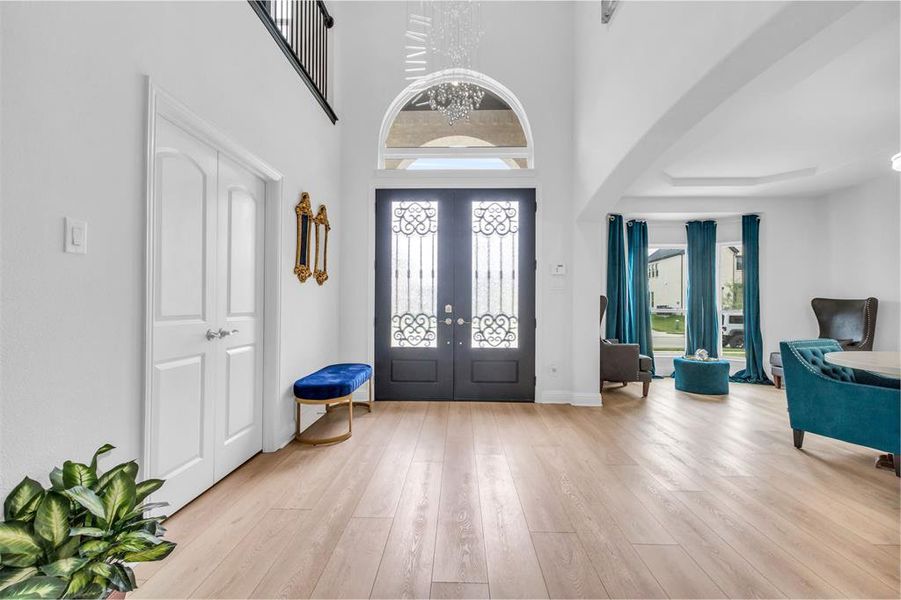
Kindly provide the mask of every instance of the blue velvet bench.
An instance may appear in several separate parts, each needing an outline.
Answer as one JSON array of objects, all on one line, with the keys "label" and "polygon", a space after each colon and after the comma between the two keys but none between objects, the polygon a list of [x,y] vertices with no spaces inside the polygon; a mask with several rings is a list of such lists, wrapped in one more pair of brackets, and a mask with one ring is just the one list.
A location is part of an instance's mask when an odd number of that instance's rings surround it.
[{"label": "blue velvet bench", "polygon": [[[350,438],[352,434],[353,414],[354,405],[366,407],[371,412],[373,407],[372,392],[372,369],[370,365],[354,363],[342,363],[327,366],[296,381],[293,387],[295,399],[295,416],[296,422],[295,439],[303,444],[314,445],[337,443]],[[348,429],[346,433],[326,438],[312,438],[302,439],[300,430],[301,415],[300,408],[304,405],[325,405],[327,412],[340,405],[348,405]],[[369,400],[365,402],[352,400],[352,393],[368,381]]]},{"label": "blue velvet bench", "polygon": [[674,357],[674,366],[675,386],[677,390],[698,394],[715,395],[724,395],[729,393],[729,377],[730,363],[725,360],[712,360],[706,361],[685,359],[681,357]]}]

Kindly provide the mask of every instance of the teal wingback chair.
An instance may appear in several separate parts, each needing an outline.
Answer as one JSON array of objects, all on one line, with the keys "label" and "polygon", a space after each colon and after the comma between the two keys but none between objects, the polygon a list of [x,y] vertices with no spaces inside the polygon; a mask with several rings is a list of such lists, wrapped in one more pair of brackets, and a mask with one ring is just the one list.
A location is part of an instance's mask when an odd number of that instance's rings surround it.
[{"label": "teal wingback chair", "polygon": [[898,427],[901,420],[901,382],[863,371],[854,370],[826,363],[824,357],[825,353],[843,351],[838,342],[830,339],[780,342],[780,347],[786,379],[792,383],[786,389],[790,422],[794,435],[795,446],[801,449],[805,431],[872,448],[893,454],[896,475],[901,476],[901,432]]}]

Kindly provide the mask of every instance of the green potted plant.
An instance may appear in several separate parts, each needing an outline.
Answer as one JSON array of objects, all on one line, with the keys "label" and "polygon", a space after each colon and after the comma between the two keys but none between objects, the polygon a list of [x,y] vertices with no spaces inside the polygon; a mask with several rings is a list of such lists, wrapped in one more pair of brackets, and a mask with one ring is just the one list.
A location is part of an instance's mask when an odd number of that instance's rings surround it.
[{"label": "green potted plant", "polygon": [[4,520],[0,525],[0,598],[103,598],[113,594],[122,596],[137,586],[130,563],[161,560],[171,553],[176,544],[160,538],[166,532],[161,524],[165,516],[147,517],[144,513],[167,503],[144,503],[145,498],[163,486],[164,480],[153,479],[137,483],[138,464],[133,461],[120,464],[101,474],[96,467],[98,457],[114,448],[107,443],[96,451],[89,465],[68,461],[49,474],[50,488],[46,489],[38,482],[27,477],[10,492],[3,504]]}]

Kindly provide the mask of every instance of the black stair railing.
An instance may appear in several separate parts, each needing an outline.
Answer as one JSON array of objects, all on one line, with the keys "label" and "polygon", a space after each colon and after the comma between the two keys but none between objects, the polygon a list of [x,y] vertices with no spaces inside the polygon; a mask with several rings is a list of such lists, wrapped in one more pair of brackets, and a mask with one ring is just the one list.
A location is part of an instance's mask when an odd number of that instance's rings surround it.
[{"label": "black stair railing", "polygon": [[328,101],[329,58],[328,53],[328,32],[334,25],[334,21],[322,0],[248,0],[251,6],[257,14],[289,61],[310,89],[332,122],[337,122],[337,116]]}]

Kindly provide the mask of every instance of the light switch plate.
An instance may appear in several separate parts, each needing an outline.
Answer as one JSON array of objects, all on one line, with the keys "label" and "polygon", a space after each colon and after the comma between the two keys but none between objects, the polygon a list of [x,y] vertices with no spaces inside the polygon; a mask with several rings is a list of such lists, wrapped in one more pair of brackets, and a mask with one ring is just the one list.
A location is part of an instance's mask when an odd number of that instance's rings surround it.
[{"label": "light switch plate", "polygon": [[87,254],[87,222],[70,218],[65,219],[65,253]]}]

